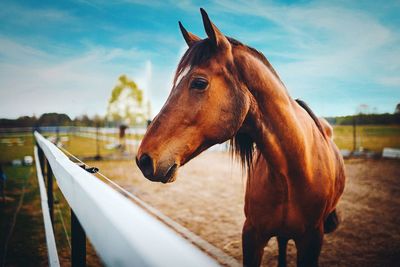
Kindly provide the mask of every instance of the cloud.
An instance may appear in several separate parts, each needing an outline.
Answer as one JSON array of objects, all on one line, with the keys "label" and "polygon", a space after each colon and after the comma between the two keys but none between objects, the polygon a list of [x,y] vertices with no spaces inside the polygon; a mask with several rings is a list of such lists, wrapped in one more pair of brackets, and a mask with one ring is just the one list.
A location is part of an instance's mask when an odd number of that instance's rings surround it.
[{"label": "cloud", "polygon": [[[160,109],[169,94],[176,66],[186,47],[182,46],[178,56],[176,52],[183,43],[176,24],[168,26],[178,18],[187,23],[188,28],[201,36],[205,36],[196,2],[190,1],[148,1],[148,7],[137,7],[137,0],[103,1],[75,0],[75,5],[65,8],[64,4],[49,4],[45,7],[22,5],[6,2],[0,12],[0,114],[7,117],[52,111],[65,112],[73,116],[84,113],[95,114],[104,114],[110,92],[120,75],[125,74],[136,81],[152,101],[153,115]],[[321,2],[307,1],[295,4],[286,4],[268,1],[235,1],[221,0],[204,6],[216,23],[223,31],[263,52],[277,70],[292,96],[304,98],[318,114],[331,115],[351,113],[356,105],[364,103],[377,107],[384,97],[394,99],[390,104],[400,97],[399,85],[400,61],[400,37],[398,25],[393,25],[386,16],[388,9],[395,10],[387,3],[379,10],[376,6],[362,7],[345,1]],[[147,9],[143,14],[135,14],[133,21],[129,13],[138,8]],[[167,7],[174,12],[164,12]]]},{"label": "cloud", "polygon": [[176,67],[187,48],[186,44],[185,46],[181,46],[178,53],[168,66],[152,66],[152,74],[151,78],[149,82],[149,96],[151,100],[152,108],[152,116],[154,117],[160,110],[164,104],[169,95],[173,85],[173,81],[175,73]]},{"label": "cloud", "polygon": [[384,85],[394,87],[400,88],[400,78],[399,76],[393,77],[395,76],[391,76],[387,77],[383,76],[379,78],[379,82]]},{"label": "cloud", "polygon": [[[357,69],[364,64],[363,59],[367,60],[371,57],[370,52],[381,48],[395,41],[394,34],[396,34],[384,26],[374,17],[364,12],[345,8],[345,7],[317,4],[301,6],[296,5],[264,4],[257,2],[247,2],[233,4],[227,1],[219,1],[219,3],[226,11],[238,14],[246,14],[260,17],[266,20],[271,21],[279,25],[281,32],[277,39],[284,39],[290,43],[291,47],[296,48],[298,54],[302,54],[301,58],[293,54],[293,51],[288,51],[287,58],[293,58],[294,64],[298,64],[301,61],[310,67],[312,71],[317,69],[321,70],[327,69],[327,75],[331,75],[335,74],[342,75],[355,64],[360,63],[357,67]],[[257,31],[254,35],[259,37],[264,35]],[[323,75],[322,71],[317,74]],[[269,35],[272,33],[266,33],[265,35]]]},{"label": "cloud", "polygon": [[[125,73],[130,77],[139,80],[143,87],[150,81],[149,66],[151,72],[151,63],[145,63],[148,55],[135,49],[113,49],[102,47],[93,47],[73,57],[54,57],[45,51],[30,47],[8,39],[0,38],[0,47],[7,47],[7,52],[0,51],[0,78],[1,82],[0,95],[1,102],[0,111],[3,116],[12,117],[34,113],[39,115],[45,112],[64,112],[73,117],[82,113],[95,114],[105,114],[107,102],[112,89],[120,75]],[[133,65],[132,59],[136,59]]]},{"label": "cloud", "polygon": [[38,49],[17,42],[3,36],[0,36],[0,46],[2,49],[2,51],[0,51],[1,55],[1,61],[8,61],[13,62],[17,61],[24,60],[24,58],[20,56],[23,55],[30,58],[34,58],[38,59],[41,58],[41,60],[48,60],[52,57],[46,53]]},{"label": "cloud", "polygon": [[71,24],[71,23],[80,21],[79,18],[63,10],[51,8],[38,8],[26,7],[13,3],[7,2],[3,2],[0,11],[0,21],[6,21],[13,24],[18,25],[33,25],[38,23],[52,25],[52,23]]},{"label": "cloud", "polygon": [[[251,33],[243,33],[247,40],[240,39],[245,42],[257,43],[257,48],[269,55],[270,59],[290,91],[296,97],[302,97],[315,102],[318,98],[323,101],[329,97],[353,98],[362,97],[359,91],[362,86],[375,86],[375,90],[371,95],[378,93],[381,86],[398,86],[398,74],[400,70],[400,50],[395,48],[400,46],[400,36],[398,30],[385,25],[374,12],[369,12],[365,9],[348,7],[345,2],[308,2],[304,4],[290,5],[280,4],[275,2],[243,1],[234,2],[222,0],[218,2],[219,12],[229,12],[236,16],[258,17],[265,22],[272,23],[272,31],[262,32],[263,28],[248,29]],[[242,25],[232,25],[233,29]],[[340,88],[339,84],[345,87]]]}]

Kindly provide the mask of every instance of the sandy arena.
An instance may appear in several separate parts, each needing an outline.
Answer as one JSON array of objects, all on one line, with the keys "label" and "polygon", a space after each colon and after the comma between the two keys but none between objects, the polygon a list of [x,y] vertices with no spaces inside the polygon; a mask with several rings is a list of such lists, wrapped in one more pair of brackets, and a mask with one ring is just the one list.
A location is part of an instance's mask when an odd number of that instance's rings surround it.
[{"label": "sandy arena", "polygon": [[[104,174],[115,179],[121,185],[198,235],[240,261],[242,256],[241,249],[241,229],[244,221],[243,206],[245,178],[238,163],[232,161],[228,153],[209,151],[199,156],[180,169],[177,181],[167,185],[150,182],[143,177],[133,160],[121,162],[95,162]],[[343,220],[338,230],[332,234],[325,236],[323,248],[320,258],[320,266],[400,266],[400,162],[389,160],[346,160],[347,179],[345,191],[338,208]],[[275,239],[271,239],[265,250],[263,260],[263,266],[277,266],[277,247]],[[288,248],[288,266],[295,266],[296,254],[294,243],[290,240]]]}]

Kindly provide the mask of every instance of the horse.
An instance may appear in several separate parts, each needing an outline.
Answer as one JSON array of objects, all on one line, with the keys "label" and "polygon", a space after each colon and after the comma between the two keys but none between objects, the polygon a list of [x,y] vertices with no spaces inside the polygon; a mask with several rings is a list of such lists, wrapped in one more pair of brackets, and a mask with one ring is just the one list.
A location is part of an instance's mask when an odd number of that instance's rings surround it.
[{"label": "horse", "polygon": [[317,266],[323,240],[324,233],[334,232],[340,222],[336,213],[336,206],[344,188],[345,178],[344,163],[338,149],[331,138],[332,130],[327,122],[317,118],[308,106],[302,100],[293,100],[276,72],[262,53],[232,38],[226,36],[214,25],[205,11],[200,9],[207,38],[202,39],[186,30],[179,21],[179,27],[188,47],[178,65],[170,94],[163,107],[148,127],[137,153],[136,162],[145,177],[152,181],[166,183],[173,182],[176,178],[178,169],[212,145],[230,140],[232,150],[247,171],[244,212],[246,217],[242,232],[243,265],[248,266],[260,266],[264,248],[272,237],[277,237],[279,250],[278,267],[286,267],[286,249],[288,240],[294,240],[297,251],[297,266]]}]

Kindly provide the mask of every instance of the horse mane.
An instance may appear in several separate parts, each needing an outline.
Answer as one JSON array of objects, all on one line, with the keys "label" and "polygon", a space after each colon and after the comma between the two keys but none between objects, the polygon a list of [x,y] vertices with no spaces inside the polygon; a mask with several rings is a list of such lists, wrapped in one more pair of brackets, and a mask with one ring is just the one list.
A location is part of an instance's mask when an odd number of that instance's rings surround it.
[{"label": "horse mane", "polygon": [[[217,51],[209,39],[200,40],[193,44],[185,53],[178,64],[173,84],[175,88],[177,79],[185,70],[187,66],[195,66],[207,62],[211,57],[217,53]],[[242,164],[242,167],[250,171],[256,149],[254,141],[247,133],[237,133],[230,141],[230,149],[232,156],[237,156]],[[278,79],[283,84],[280,78],[268,60],[262,53],[255,49],[246,45],[235,39],[227,36],[227,38],[232,47],[240,48],[243,49],[258,59],[266,65],[273,75],[275,75]]]},{"label": "horse mane", "polygon": [[[200,40],[190,46],[181,59],[178,65],[173,83],[175,88],[177,78],[182,74],[187,66],[193,66],[200,65],[210,59],[217,51],[209,39]],[[251,166],[254,158],[254,153],[256,150],[256,146],[254,141],[247,133],[235,133],[237,134],[230,139],[230,149],[232,156],[237,156],[239,159],[244,169],[251,170]],[[227,37],[232,47],[235,47],[243,49],[261,61],[282,84],[283,84],[279,76],[265,56],[258,50],[248,46],[233,38]],[[314,113],[304,101],[296,99],[296,101],[310,116],[316,124],[317,127],[323,135],[325,137],[327,137],[320,122]]]},{"label": "horse mane", "polygon": [[244,133],[236,133],[230,140],[229,145],[229,149],[232,157],[237,157],[242,165],[242,169],[246,169],[246,167],[249,172],[251,168],[254,156],[254,152],[256,151],[256,146],[254,141],[248,134]]},{"label": "horse mane", "polygon": [[318,118],[307,104],[303,101],[299,99],[294,100],[308,113],[315,123],[317,127],[324,137],[326,138],[326,134]]},{"label": "horse mane", "polygon": [[[254,153],[256,150],[256,146],[254,141],[248,134],[244,133],[238,133],[230,139],[230,148],[231,154],[236,156],[239,158],[243,168],[247,168],[249,172],[254,158]],[[325,138],[327,137],[325,132],[318,118],[307,104],[303,101],[299,99],[294,100],[306,111],[313,120],[319,130]]]}]

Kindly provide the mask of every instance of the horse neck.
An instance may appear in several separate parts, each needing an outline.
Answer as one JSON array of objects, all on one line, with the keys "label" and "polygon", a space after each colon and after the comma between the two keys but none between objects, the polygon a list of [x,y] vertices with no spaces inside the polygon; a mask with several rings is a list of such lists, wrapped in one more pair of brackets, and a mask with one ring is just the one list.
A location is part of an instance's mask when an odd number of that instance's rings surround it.
[{"label": "horse neck", "polygon": [[307,129],[303,124],[303,117],[299,115],[299,107],[291,97],[289,96],[285,87],[274,72],[260,60],[252,55],[247,54],[240,57],[240,62],[237,66],[241,76],[242,82],[250,93],[250,99],[251,103],[248,115],[244,124],[244,128],[251,135],[257,146],[268,163],[274,170],[278,170],[280,175],[288,176],[291,172],[304,169],[304,165],[308,158],[306,146],[305,137]]}]

